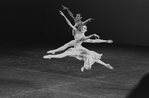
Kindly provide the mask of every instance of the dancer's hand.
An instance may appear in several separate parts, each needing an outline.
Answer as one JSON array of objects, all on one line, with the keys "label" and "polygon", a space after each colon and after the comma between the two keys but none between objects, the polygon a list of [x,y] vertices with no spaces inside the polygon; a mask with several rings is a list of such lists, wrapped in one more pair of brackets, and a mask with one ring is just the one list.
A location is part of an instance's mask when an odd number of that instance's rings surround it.
[{"label": "dancer's hand", "polygon": [[95,34],[93,34],[94,37],[98,39],[99,39],[99,35]]},{"label": "dancer's hand", "polygon": [[89,21],[94,20],[93,18],[89,18]]},{"label": "dancer's hand", "polygon": [[111,40],[107,40],[107,43],[113,43],[113,41]]},{"label": "dancer's hand", "polygon": [[63,12],[60,10],[59,11],[62,16],[64,16]]},{"label": "dancer's hand", "polygon": [[62,5],[63,9],[61,10],[65,10],[68,9],[68,8]]}]

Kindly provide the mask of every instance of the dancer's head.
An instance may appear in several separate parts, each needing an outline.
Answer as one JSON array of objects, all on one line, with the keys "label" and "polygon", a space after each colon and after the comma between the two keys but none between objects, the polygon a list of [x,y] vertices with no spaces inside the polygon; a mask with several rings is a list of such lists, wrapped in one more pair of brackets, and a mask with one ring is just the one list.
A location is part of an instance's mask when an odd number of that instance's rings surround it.
[{"label": "dancer's head", "polygon": [[87,26],[83,25],[82,27],[81,25],[81,32],[84,33],[87,31]]},{"label": "dancer's head", "polygon": [[76,14],[76,21],[81,21],[82,17],[81,18],[81,14]]}]

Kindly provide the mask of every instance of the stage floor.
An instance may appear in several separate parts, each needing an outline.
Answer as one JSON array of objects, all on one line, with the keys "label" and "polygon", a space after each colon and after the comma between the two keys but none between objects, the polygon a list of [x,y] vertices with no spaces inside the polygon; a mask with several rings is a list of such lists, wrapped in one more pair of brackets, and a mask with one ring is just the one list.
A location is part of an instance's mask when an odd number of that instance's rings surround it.
[{"label": "stage floor", "polygon": [[85,47],[100,53],[104,53],[101,60],[107,63],[110,63],[114,68],[114,70],[111,70],[99,64],[95,63],[91,70],[86,70],[82,73],[80,69],[83,65],[83,61],[76,60],[75,58],[67,57],[60,59],[50,59],[52,60],[43,59],[43,55],[46,55],[46,52],[51,49],[47,47],[42,48],[42,47],[18,48],[7,45],[8,46],[0,46],[0,98],[124,98],[127,94],[139,81],[145,74],[149,72],[149,53],[145,47],[128,46],[118,45],[111,46],[101,45],[97,45],[100,47]]}]

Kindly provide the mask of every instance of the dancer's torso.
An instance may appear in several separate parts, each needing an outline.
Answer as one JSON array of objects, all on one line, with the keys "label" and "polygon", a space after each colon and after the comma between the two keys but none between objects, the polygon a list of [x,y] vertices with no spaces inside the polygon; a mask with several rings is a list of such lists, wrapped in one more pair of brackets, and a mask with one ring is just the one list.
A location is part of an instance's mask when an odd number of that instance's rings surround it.
[{"label": "dancer's torso", "polygon": [[83,56],[84,54],[84,57],[89,56],[89,57],[93,57],[96,55],[94,54],[98,55],[95,53],[94,52],[89,50],[82,46],[83,40],[81,40],[85,37],[84,33],[81,33],[81,31],[77,29],[78,30],[73,30],[74,34],[74,36],[73,34],[74,38],[73,42],[74,48],[69,49],[72,51],[77,55]]}]

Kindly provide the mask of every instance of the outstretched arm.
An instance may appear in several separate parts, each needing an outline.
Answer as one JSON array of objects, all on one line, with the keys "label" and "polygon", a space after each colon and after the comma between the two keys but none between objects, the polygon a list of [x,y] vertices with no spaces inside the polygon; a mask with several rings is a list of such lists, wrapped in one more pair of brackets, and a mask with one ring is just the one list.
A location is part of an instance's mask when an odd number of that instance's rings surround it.
[{"label": "outstretched arm", "polygon": [[99,39],[99,35],[95,34],[91,34],[91,35],[85,37],[88,39],[92,38],[90,37],[94,37],[98,39]]},{"label": "outstretched arm", "polygon": [[[99,36],[96,34],[91,34],[93,35],[86,36],[81,39],[83,42],[92,43],[113,43],[113,41],[111,40],[107,40],[99,39]],[[91,39],[92,36],[93,38],[93,36],[97,38],[95,39]]]},{"label": "outstretched arm", "polygon": [[93,35],[85,36],[80,40],[84,42],[91,40],[89,39],[92,37],[97,37],[95,38],[99,39],[99,36],[96,34],[91,34]]},{"label": "outstretched arm", "polygon": [[61,10],[60,12],[59,10],[60,13],[65,19],[69,26],[75,30],[77,30],[66,17]]},{"label": "outstretched arm", "polygon": [[92,18],[87,19],[86,21],[82,22],[83,25],[86,24],[86,23],[91,21],[92,20],[94,19]]},{"label": "outstretched arm", "polygon": [[68,13],[73,19],[75,22],[75,18],[72,12],[66,7],[62,5],[63,9],[63,10],[67,10]]}]

